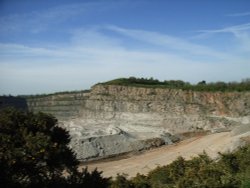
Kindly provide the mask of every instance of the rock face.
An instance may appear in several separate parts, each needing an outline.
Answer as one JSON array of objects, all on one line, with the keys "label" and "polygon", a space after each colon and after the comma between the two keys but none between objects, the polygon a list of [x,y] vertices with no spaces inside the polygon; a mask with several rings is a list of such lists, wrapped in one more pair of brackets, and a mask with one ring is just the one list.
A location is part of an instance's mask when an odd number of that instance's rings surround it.
[{"label": "rock face", "polygon": [[72,137],[71,147],[75,150],[79,159],[86,160],[105,157],[161,145],[162,144],[168,144],[176,141],[176,137],[170,136],[180,133],[200,130],[221,131],[231,129],[238,125],[250,123],[250,92],[203,92],[185,91],[174,89],[146,88],[98,84],[94,86],[89,92],[82,92],[50,95],[50,96],[27,98],[27,104],[29,109],[36,112],[41,111],[55,115],[60,121],[60,125],[68,129]]}]

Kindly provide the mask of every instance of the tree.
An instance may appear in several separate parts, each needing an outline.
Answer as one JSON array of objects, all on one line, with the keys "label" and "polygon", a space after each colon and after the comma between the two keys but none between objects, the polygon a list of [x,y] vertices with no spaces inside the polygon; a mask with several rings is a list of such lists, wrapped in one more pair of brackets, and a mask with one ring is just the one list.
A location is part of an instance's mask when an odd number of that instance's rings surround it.
[{"label": "tree", "polygon": [[203,80],[201,81],[196,85],[206,85],[206,81],[205,80]]},{"label": "tree", "polygon": [[115,181],[114,179],[110,187],[111,188],[134,188],[134,187],[131,181],[127,179],[125,174],[122,175],[118,174],[115,179]]},{"label": "tree", "polygon": [[64,187],[71,185],[75,187],[92,182],[85,180],[96,177],[96,183],[100,182],[100,188],[103,184],[108,185],[108,179],[103,179],[97,171],[90,173],[85,170],[82,172],[77,172],[77,167],[79,163],[72,150],[66,147],[70,140],[69,132],[57,126],[57,121],[53,116],[42,113],[35,114],[14,109],[5,109],[0,111],[0,178],[1,187],[53,187],[57,186]]},{"label": "tree", "polygon": [[134,188],[149,188],[151,187],[147,177],[148,176],[142,175],[138,173],[132,180],[132,182],[134,186]]}]

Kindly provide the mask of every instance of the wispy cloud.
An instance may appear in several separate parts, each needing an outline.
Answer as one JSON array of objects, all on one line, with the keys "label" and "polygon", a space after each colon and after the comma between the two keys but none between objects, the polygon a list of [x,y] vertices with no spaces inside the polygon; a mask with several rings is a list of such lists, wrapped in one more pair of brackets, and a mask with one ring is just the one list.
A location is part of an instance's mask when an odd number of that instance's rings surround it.
[{"label": "wispy cloud", "polygon": [[240,12],[242,13],[237,13],[229,14],[226,16],[235,17],[239,17],[246,16],[250,16],[250,12]]},{"label": "wispy cloud", "polygon": [[[234,54],[226,55],[221,52],[216,52],[208,47],[203,45],[198,45],[182,39],[152,31],[128,29],[115,26],[95,27],[77,29],[71,32],[71,37],[68,43],[64,45],[58,45],[51,47],[41,45],[38,47],[33,47],[29,45],[10,43],[6,44],[0,43],[0,80],[1,92],[6,94],[39,93],[88,88],[95,83],[119,77],[127,77],[131,76],[146,77],[155,77],[162,80],[167,79],[179,79],[196,82],[201,78],[210,81],[214,81],[221,80],[222,74],[224,80],[236,80],[249,75],[250,65],[247,60]],[[132,45],[137,46],[134,48],[129,48],[127,42],[128,39],[133,40]],[[162,50],[157,50],[159,45]],[[109,33],[114,31],[116,35]],[[149,48],[143,48],[147,44]]]},{"label": "wispy cloud", "polygon": [[14,57],[29,57],[46,56],[60,56],[64,54],[57,53],[55,50],[51,50],[47,48],[37,48],[26,46],[27,45],[13,44],[9,43],[9,44],[4,43],[0,43],[0,52],[1,60],[5,59],[3,58]]},{"label": "wispy cloud", "polygon": [[233,34],[233,35],[237,40],[237,41],[236,45],[240,46],[238,47],[245,51],[250,51],[250,23],[245,23],[247,24],[236,25],[228,27],[222,28],[223,29],[206,30],[202,30],[198,32],[202,33],[198,36],[200,37],[212,35],[217,34],[229,33]]},{"label": "wispy cloud", "polygon": [[188,41],[183,39],[168,35],[155,32],[151,32],[147,31],[130,29],[121,28],[116,26],[107,26],[106,28],[132,38],[136,40],[140,40],[140,41],[149,43],[154,45],[158,45],[169,49],[172,49],[188,53],[195,55],[202,55],[219,58],[225,58],[227,55],[224,54],[213,50],[205,46],[199,45]]},{"label": "wispy cloud", "polygon": [[0,32],[9,34],[9,32],[18,32],[23,31],[36,33],[39,32],[44,31],[59,24],[68,20],[72,20],[76,19],[80,15],[84,15],[87,17],[94,12],[93,10],[101,12],[107,10],[112,7],[107,5],[103,2],[84,2],[82,3],[66,4],[59,6],[54,7],[40,11],[35,11],[19,14],[13,14],[0,17]]},{"label": "wispy cloud", "polygon": [[[0,92],[7,94],[38,93],[88,88],[95,83],[119,77],[137,76],[142,77],[154,77],[162,80],[167,79],[180,79],[192,82],[203,80],[212,81],[223,80],[227,81],[236,80],[249,76],[250,65],[249,61],[250,57],[250,23],[215,29],[198,31],[202,39],[187,38],[179,33],[166,33],[162,30],[150,31],[144,28],[155,27],[145,22],[139,23],[137,29],[134,22],[126,20],[119,22],[126,10],[137,11],[135,5],[142,9],[142,1],[119,1],[112,0],[108,1],[76,1],[79,3],[56,4],[60,6],[39,9],[35,11],[19,14],[0,15]],[[228,44],[220,43],[220,36],[225,42],[229,40],[233,47],[222,48]],[[249,12],[233,14],[232,16],[248,16]],[[144,17],[143,13],[137,18]],[[115,19],[109,19],[112,15]],[[122,15],[115,17],[118,13]]]},{"label": "wispy cloud", "polygon": [[205,33],[209,33],[207,34],[212,33],[210,34],[215,33],[225,33],[227,32],[232,33],[234,34],[238,32],[250,30],[250,23],[245,23],[247,24],[236,25],[228,27],[222,28],[222,29],[206,30],[201,30],[198,32]]}]

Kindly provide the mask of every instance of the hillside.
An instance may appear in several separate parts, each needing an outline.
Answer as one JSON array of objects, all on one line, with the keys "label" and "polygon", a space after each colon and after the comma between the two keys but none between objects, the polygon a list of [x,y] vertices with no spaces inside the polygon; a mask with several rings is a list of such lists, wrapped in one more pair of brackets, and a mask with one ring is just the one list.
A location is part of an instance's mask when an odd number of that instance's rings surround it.
[{"label": "hillside", "polygon": [[250,121],[250,91],[198,91],[176,88],[146,87],[130,85],[116,84],[112,81],[107,83],[97,84],[88,91],[58,93],[54,94],[37,96],[26,96],[25,99],[29,111],[51,113],[59,119],[59,125],[69,130],[72,138],[71,146],[77,154],[77,157],[83,161],[88,160],[99,159],[131,152],[138,151],[167,144],[171,144],[182,138],[188,132],[216,132],[227,131],[242,124],[248,124]]}]

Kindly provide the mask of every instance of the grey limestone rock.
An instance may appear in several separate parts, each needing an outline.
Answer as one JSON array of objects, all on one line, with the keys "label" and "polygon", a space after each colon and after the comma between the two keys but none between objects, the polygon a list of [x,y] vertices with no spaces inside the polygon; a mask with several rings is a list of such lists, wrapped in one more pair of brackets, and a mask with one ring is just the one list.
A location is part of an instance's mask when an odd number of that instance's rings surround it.
[{"label": "grey limestone rock", "polygon": [[145,88],[99,84],[94,86],[90,91],[50,95],[48,96],[27,98],[27,103],[29,110],[36,112],[40,111],[53,114],[59,119],[59,125],[69,130],[72,137],[71,146],[77,153],[78,158],[85,160],[89,160],[95,158],[101,158],[142,149],[150,147],[154,145],[159,146],[164,142],[164,144],[170,144],[179,138],[172,136],[181,133],[197,131],[207,131],[230,130],[242,124],[250,124],[250,92],[205,92],[185,91],[177,89]]}]

